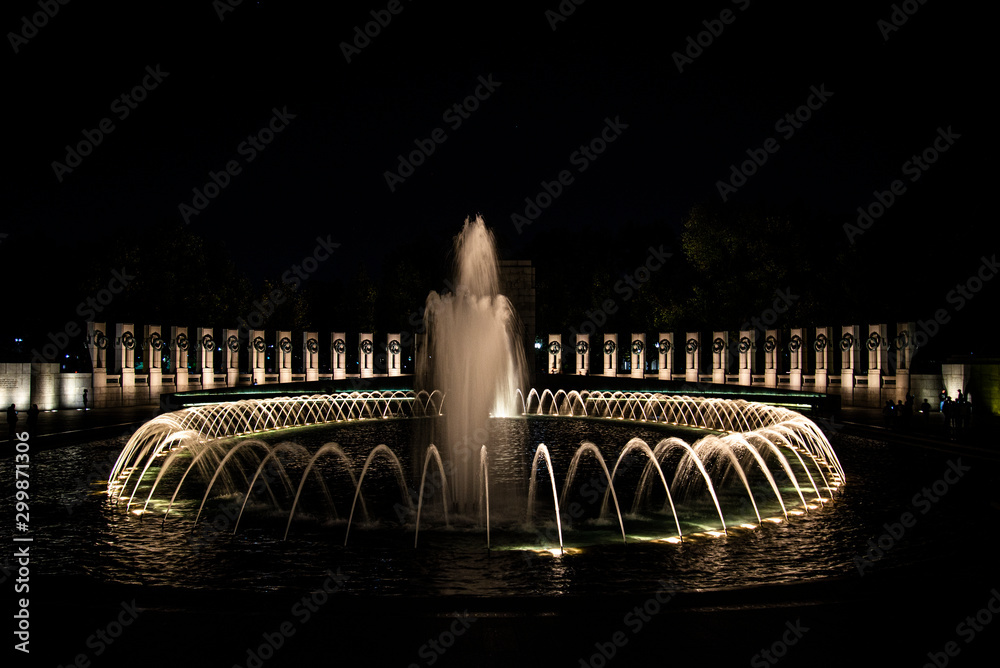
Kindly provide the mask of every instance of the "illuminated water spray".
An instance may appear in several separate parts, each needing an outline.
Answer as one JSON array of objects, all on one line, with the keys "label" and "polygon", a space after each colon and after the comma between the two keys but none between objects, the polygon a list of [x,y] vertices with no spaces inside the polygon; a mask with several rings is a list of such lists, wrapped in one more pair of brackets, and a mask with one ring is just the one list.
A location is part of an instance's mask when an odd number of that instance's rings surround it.
[{"label": "illuminated water spray", "polygon": [[490,416],[505,417],[520,414],[516,393],[526,385],[525,362],[518,320],[509,300],[499,293],[499,265],[492,232],[487,229],[482,218],[478,215],[473,221],[467,220],[454,241],[455,267],[453,291],[442,295],[432,291],[428,296],[425,311],[426,343],[417,358],[418,389],[444,391],[443,419],[433,439],[450,463],[452,481],[449,487],[452,503],[461,511],[471,510],[476,500],[479,454],[487,433],[487,421]]}]

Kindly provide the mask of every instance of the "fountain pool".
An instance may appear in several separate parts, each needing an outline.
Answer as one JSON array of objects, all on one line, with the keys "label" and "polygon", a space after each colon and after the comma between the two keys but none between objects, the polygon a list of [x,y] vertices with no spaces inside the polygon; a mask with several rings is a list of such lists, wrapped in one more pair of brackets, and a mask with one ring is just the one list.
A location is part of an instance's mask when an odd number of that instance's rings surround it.
[{"label": "fountain pool", "polygon": [[[225,535],[286,543],[304,539],[347,551],[374,543],[387,549],[416,548],[478,555],[506,552],[563,557],[610,546],[654,545],[664,549],[786,525],[792,520],[821,512],[845,482],[844,470],[826,437],[811,420],[784,408],[742,400],[681,396],[660,392],[527,390],[518,320],[507,298],[499,293],[499,269],[493,237],[481,217],[467,220],[454,241],[454,288],[449,294],[429,293],[425,313],[426,337],[417,345],[415,389],[273,398],[201,404],[157,417],[137,430],[115,461],[107,487],[109,506],[130,524],[199,536],[216,528]],[[454,580],[478,588],[479,576]]]},{"label": "fountain pool", "polygon": [[[479,449],[440,449],[423,441],[428,426],[440,421],[444,395],[409,391],[357,393],[243,401],[192,407],[157,417],[135,433],[114,464],[107,491],[112,511],[148,528],[203,537],[216,533],[231,536],[270,534],[267,540],[319,540],[351,549],[353,543],[417,547],[421,537],[435,547],[452,541],[468,550],[566,554],[611,544],[666,543],[680,545],[782,525],[823,511],[844,482],[844,472],[832,448],[815,423],[792,411],[744,401],[696,398],[655,393],[587,392],[532,392],[517,397],[523,412],[517,418],[492,418],[474,435]],[[476,452],[475,496],[467,505],[456,504],[448,492],[454,470],[468,470],[468,462],[453,462],[454,452]]]}]

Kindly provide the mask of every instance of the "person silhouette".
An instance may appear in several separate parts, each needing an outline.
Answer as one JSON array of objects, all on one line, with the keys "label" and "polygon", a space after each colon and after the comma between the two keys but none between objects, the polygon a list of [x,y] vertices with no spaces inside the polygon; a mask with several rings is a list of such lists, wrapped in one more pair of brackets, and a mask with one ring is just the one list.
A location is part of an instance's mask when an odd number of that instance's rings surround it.
[{"label": "person silhouette", "polygon": [[945,400],[942,410],[942,413],[944,417],[945,433],[950,436],[952,432],[954,412],[955,405],[949,396]]},{"label": "person silhouette", "polygon": [[37,404],[32,404],[27,413],[27,430],[31,436],[37,436],[37,422],[40,411]]},{"label": "person silhouette", "polygon": [[18,420],[18,413],[16,409],[16,406],[13,402],[6,410],[9,433],[9,437],[12,442],[15,439],[16,427]]},{"label": "person silhouette", "polygon": [[84,388],[83,393],[83,407],[85,411],[87,410],[88,406],[88,390]]}]

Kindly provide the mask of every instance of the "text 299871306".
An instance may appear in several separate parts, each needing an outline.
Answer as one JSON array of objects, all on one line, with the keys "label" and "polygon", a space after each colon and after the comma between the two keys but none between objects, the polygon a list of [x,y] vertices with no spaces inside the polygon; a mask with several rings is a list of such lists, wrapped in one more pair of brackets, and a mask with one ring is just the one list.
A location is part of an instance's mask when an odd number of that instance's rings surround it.
[{"label": "text 299871306", "polygon": [[[27,535],[30,520],[29,491],[29,432],[16,433],[15,476],[15,524],[16,532],[13,538],[14,543],[30,543],[33,539]],[[29,654],[30,629],[29,599],[25,597],[16,599],[14,619],[15,623],[14,636],[19,642],[15,642],[15,649]],[[14,593],[24,595],[29,594],[30,568],[29,544],[15,545],[13,552],[15,570]]]}]

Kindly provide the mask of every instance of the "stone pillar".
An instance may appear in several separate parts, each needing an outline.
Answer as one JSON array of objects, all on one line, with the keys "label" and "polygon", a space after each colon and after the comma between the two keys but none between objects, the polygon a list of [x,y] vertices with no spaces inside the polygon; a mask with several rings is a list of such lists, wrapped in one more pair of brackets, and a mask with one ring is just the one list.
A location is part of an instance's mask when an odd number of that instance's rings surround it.
[{"label": "stone pillar", "polygon": [[842,334],[839,343],[842,355],[841,368],[841,398],[854,404],[855,378],[860,368],[860,327],[856,325],[842,326]]},{"label": "stone pillar", "polygon": [[304,332],[302,335],[302,348],[303,370],[306,382],[319,380],[319,355],[318,332]]},{"label": "stone pillar", "polygon": [[162,383],[162,355],[166,343],[163,339],[159,325],[145,325],[143,329],[143,344],[150,396],[158,393]]},{"label": "stone pillar", "polygon": [[346,332],[331,332],[331,368],[333,375],[333,379],[337,380],[346,378]]},{"label": "stone pillar", "polygon": [[822,393],[826,393],[828,389],[830,372],[831,350],[831,328],[827,327],[817,327],[815,330],[815,337],[813,343],[813,348],[815,352],[815,391]]},{"label": "stone pillar", "polygon": [[106,375],[108,368],[108,358],[110,341],[107,336],[105,323],[101,323],[87,322],[87,335],[86,344],[91,358],[92,368],[95,373],[99,372]]},{"label": "stone pillar", "polygon": [[135,384],[135,356],[136,340],[134,332],[134,325],[130,323],[120,323],[115,325],[114,372],[121,374],[121,388],[133,388]]},{"label": "stone pillar", "polygon": [[759,373],[757,366],[757,359],[755,353],[758,343],[759,331],[755,329],[753,330],[741,330],[738,346],[738,372],[739,378],[738,383],[742,386],[751,386],[753,382],[753,377],[754,373]]},{"label": "stone pillar", "polygon": [[372,333],[359,333],[359,370],[361,378],[372,378],[374,375],[374,359],[375,353]]},{"label": "stone pillar", "polygon": [[894,340],[895,356],[895,366],[897,398],[905,400],[906,396],[910,393],[911,383],[910,375],[911,371],[910,367],[914,349],[913,342],[913,333],[915,329],[915,323],[909,322],[903,322],[896,325],[897,334]]},{"label": "stone pillar", "polygon": [[869,326],[869,334],[865,342],[865,346],[868,352],[868,387],[869,401],[876,401],[879,406],[883,403],[881,393],[881,389],[883,382],[883,377],[889,375],[888,354],[888,328],[886,324],[875,324]]},{"label": "stone pillar", "polygon": [[765,386],[769,388],[778,388],[778,377],[780,373],[780,331],[773,329],[767,329],[765,333],[764,345],[764,364]]},{"label": "stone pillar", "polygon": [[200,375],[201,383],[202,388],[214,386],[214,360],[216,344],[214,337],[212,328],[200,327],[196,329],[197,342],[196,347],[196,367]]},{"label": "stone pillar", "polygon": [[789,340],[787,345],[789,353],[789,388],[794,391],[801,391],[803,386],[803,376],[806,372],[806,330],[802,328],[792,328],[790,332]]},{"label": "stone pillar", "polygon": [[712,353],[712,382],[715,384],[725,384],[727,371],[727,351],[728,347],[727,340],[728,333],[720,331],[713,332]]},{"label": "stone pillar", "polygon": [[252,329],[250,333],[249,364],[251,376],[251,385],[257,385],[266,383],[266,342],[264,330]]},{"label": "stone pillar", "polygon": [[630,376],[633,378],[644,378],[646,354],[645,333],[632,333],[630,348],[631,371]]},{"label": "stone pillar", "polygon": [[575,348],[575,366],[577,375],[589,375],[590,369],[589,361],[590,359],[590,348],[589,335],[585,334],[577,334]]},{"label": "stone pillar", "polygon": [[226,346],[223,352],[224,368],[226,375],[226,381],[227,387],[236,387],[239,382],[239,354],[241,346],[238,329],[225,329],[226,342]]},{"label": "stone pillar", "polygon": [[548,342],[546,347],[547,357],[546,369],[549,374],[558,374],[562,373],[562,348],[561,335],[557,334],[550,334],[548,337]]},{"label": "stone pillar", "polygon": [[401,376],[401,371],[403,350],[401,344],[401,335],[398,333],[391,333],[387,335],[387,370],[388,376],[392,377]]},{"label": "stone pillar", "polygon": [[605,334],[603,337],[602,351],[603,359],[603,375],[607,377],[612,377],[616,376],[617,362],[617,334]]},{"label": "stone pillar", "polygon": [[291,382],[292,378],[292,368],[293,346],[291,338],[291,331],[283,330],[277,332],[276,364],[278,375],[278,383],[285,383]]},{"label": "stone pillar", "polygon": [[174,384],[175,390],[180,391],[187,388],[188,382],[188,366],[191,343],[188,334],[187,327],[171,326],[171,355],[174,366]]},{"label": "stone pillar", "polygon": [[697,383],[699,381],[700,369],[700,357],[699,353],[700,345],[700,332],[688,332],[686,335],[685,350],[685,381]]},{"label": "stone pillar", "polygon": [[660,332],[659,337],[658,346],[659,362],[658,379],[663,380],[672,380],[672,366],[674,339],[673,333],[668,333]]}]

